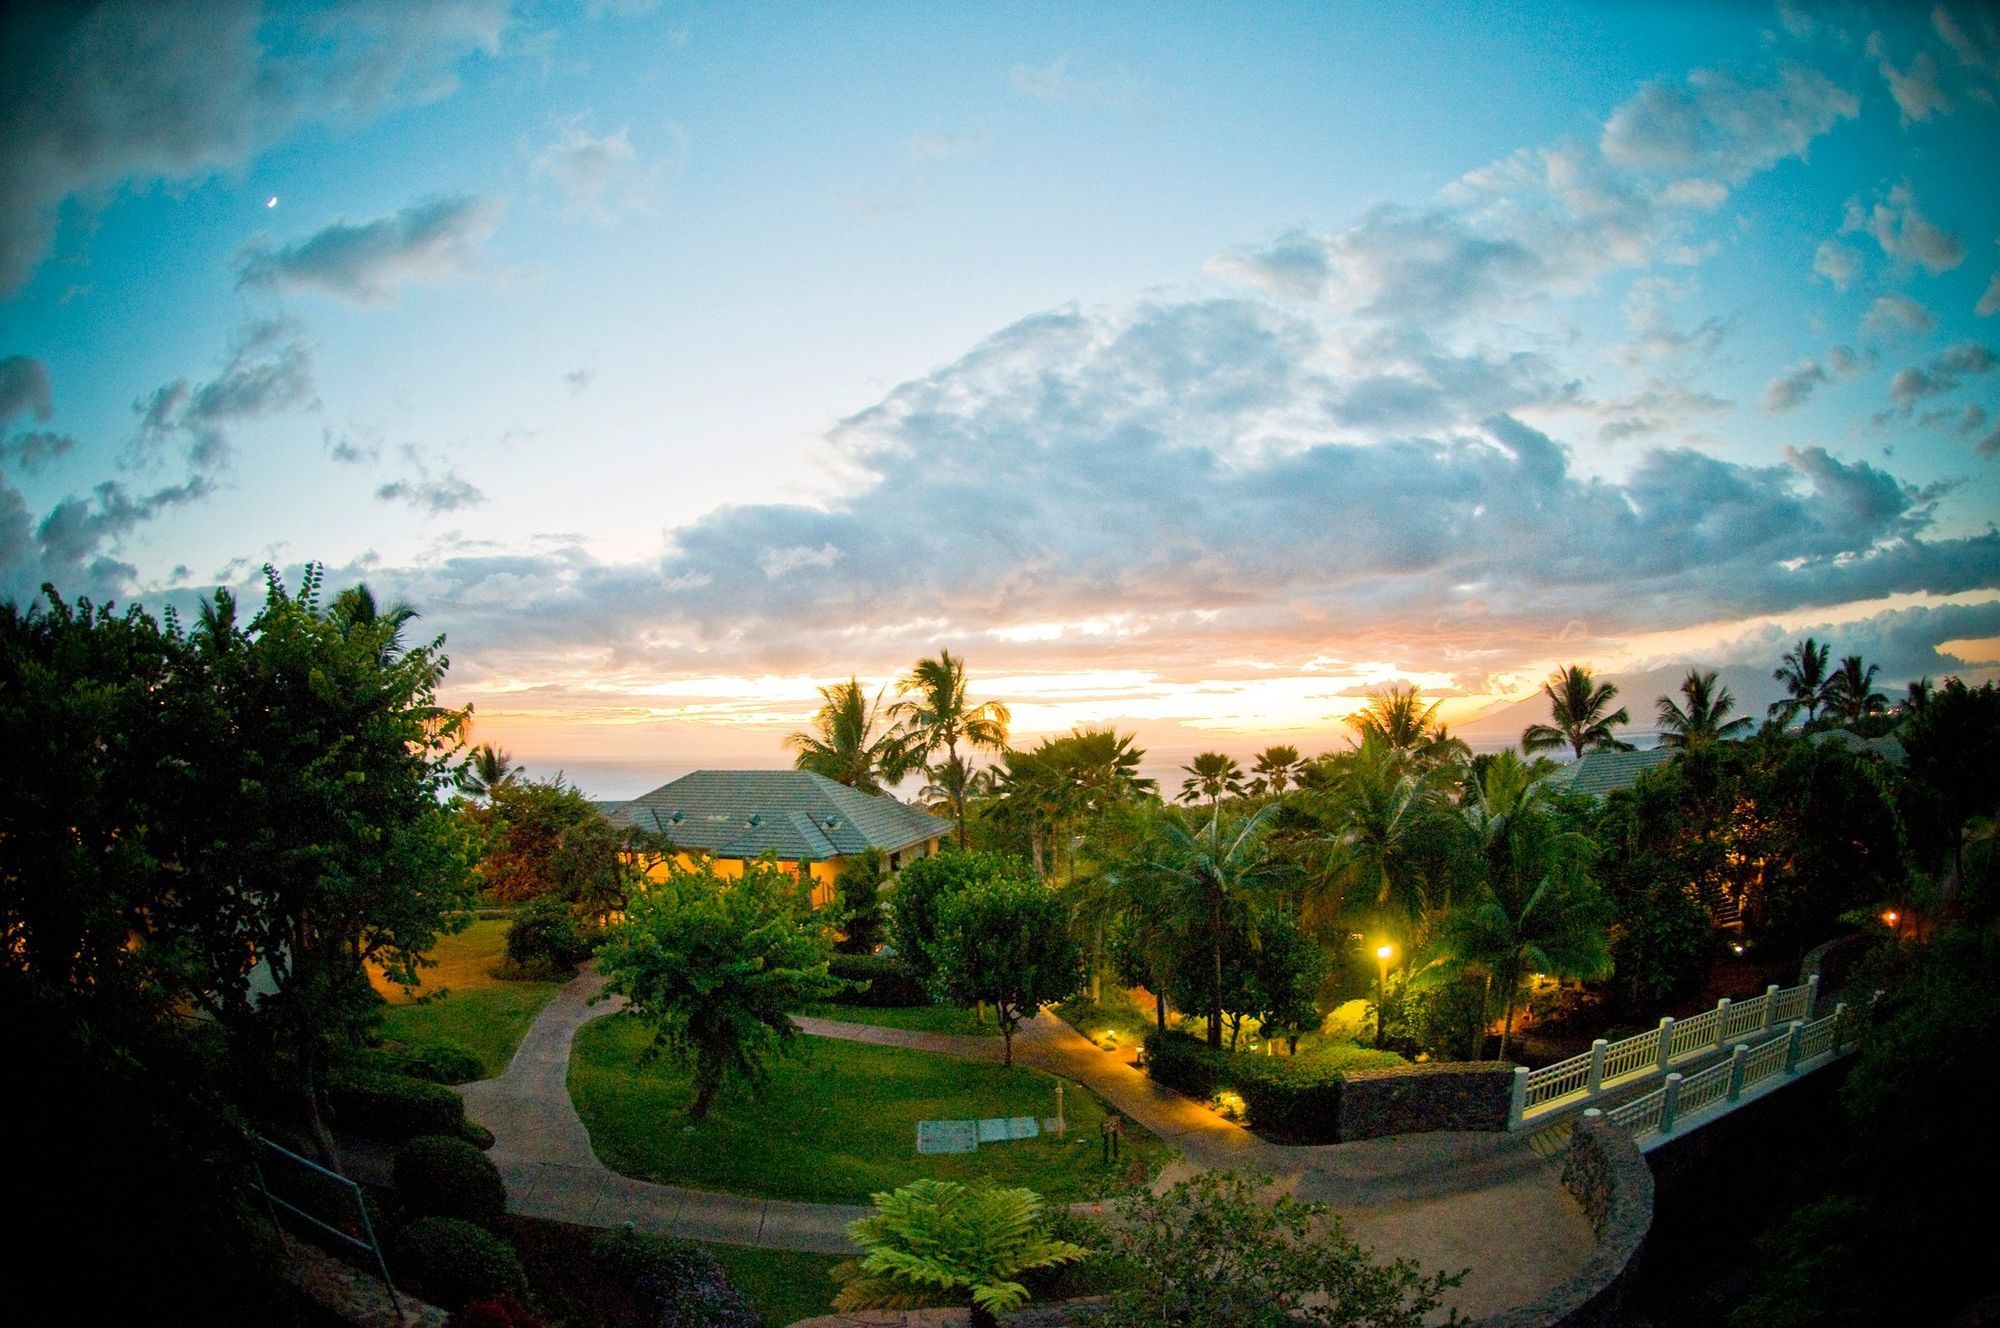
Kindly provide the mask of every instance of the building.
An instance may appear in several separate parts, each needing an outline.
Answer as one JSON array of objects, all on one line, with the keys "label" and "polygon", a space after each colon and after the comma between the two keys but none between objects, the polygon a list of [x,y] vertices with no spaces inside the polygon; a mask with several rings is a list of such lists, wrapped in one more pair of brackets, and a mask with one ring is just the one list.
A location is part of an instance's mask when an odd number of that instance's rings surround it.
[{"label": "building", "polygon": [[1631,751],[1593,751],[1551,775],[1549,779],[1551,786],[1569,792],[1601,799],[1610,793],[1633,787],[1642,773],[1663,767],[1678,754],[1678,750],[1666,747]]},{"label": "building", "polygon": [[[847,859],[873,848],[885,854],[891,869],[935,852],[954,824],[884,794],[866,794],[816,774],[798,770],[700,770],[630,801],[611,805],[606,817],[619,829],[637,828],[669,837],[683,866],[707,856],[726,875],[740,874],[745,863],[770,853],[781,867],[811,876],[815,906],[831,901],[836,876]],[[656,878],[664,878],[664,862],[652,870]]]}]

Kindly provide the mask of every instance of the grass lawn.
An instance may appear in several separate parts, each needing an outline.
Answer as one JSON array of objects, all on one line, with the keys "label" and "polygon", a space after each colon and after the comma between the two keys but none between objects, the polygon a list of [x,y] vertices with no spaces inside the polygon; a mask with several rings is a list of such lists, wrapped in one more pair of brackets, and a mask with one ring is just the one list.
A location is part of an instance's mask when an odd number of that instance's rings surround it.
[{"label": "grass lawn", "polygon": [[632,1016],[612,1016],[585,1026],[578,1035],[569,1073],[570,1091],[600,1158],[625,1175],[693,1187],[810,1202],[866,1203],[870,1195],[925,1176],[1030,1187],[1054,1203],[1094,1198],[1155,1170],[1171,1155],[1168,1147],[1128,1122],[1123,1164],[1101,1165],[1097,1130],[1105,1108],[1081,1086],[1066,1084],[1067,1135],[983,1146],[969,1154],[920,1156],[914,1151],[918,1121],[1054,1114],[1054,1078],[1042,1072],[909,1050],[814,1038],[803,1039],[810,1059],[771,1058],[771,1081],[761,1102],[739,1084],[726,1089],[704,1122],[692,1126],[683,1113],[692,1096],[687,1075],[665,1059],[638,1064],[649,1037],[645,1024]]},{"label": "grass lawn", "polygon": [[974,1010],[942,1005],[899,1007],[878,1007],[822,1002],[803,1007],[794,1013],[833,1020],[921,1032],[999,1037],[999,1027],[990,1011],[985,1022],[980,1023]]},{"label": "grass lawn", "polygon": [[[420,970],[423,985],[408,993],[371,969],[371,980],[390,1005],[383,1013],[382,1031],[386,1042],[449,1041],[463,1045],[478,1055],[488,1078],[502,1073],[533,1018],[551,999],[561,984],[553,982],[504,982],[493,976],[492,968],[503,957],[508,920],[475,920],[467,930],[442,939],[430,954],[437,966]],[[427,994],[440,991],[446,994],[434,1000],[422,1000]]]},{"label": "grass lawn", "polygon": [[839,1256],[714,1244],[707,1245],[727,1272],[732,1282],[747,1296],[769,1325],[779,1326],[832,1312],[832,1301],[840,1286],[830,1277],[830,1269],[841,1260]]}]

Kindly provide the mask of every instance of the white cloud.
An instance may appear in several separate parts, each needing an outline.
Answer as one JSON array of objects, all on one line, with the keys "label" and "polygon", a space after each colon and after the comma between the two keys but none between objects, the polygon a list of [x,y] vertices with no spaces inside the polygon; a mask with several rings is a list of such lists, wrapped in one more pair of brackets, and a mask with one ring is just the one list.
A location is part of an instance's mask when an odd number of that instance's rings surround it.
[{"label": "white cloud", "polygon": [[261,241],[246,249],[239,263],[239,284],[279,290],[315,289],[363,304],[391,299],[404,287],[414,283],[437,284],[467,277],[477,269],[481,247],[498,226],[505,205],[493,198],[453,197],[414,204],[388,216],[361,223],[335,222],[304,240],[280,248]]},{"label": "white cloud", "polygon": [[[577,119],[570,121],[557,139],[538,151],[530,167],[536,176],[550,180],[563,191],[568,209],[605,227],[629,216],[648,214],[655,206],[667,161],[645,162],[631,142],[629,125],[602,136],[592,136]],[[676,148],[675,159],[684,153],[684,143]]]},{"label": "white cloud", "polygon": [[1935,113],[1950,113],[1951,104],[1939,85],[1937,64],[1928,52],[1918,52],[1907,66],[1899,69],[1889,57],[1885,40],[1879,31],[1868,38],[1867,53],[1876,62],[1906,125],[1927,120]]},{"label": "white cloud", "polygon": [[231,454],[230,433],[238,426],[274,414],[316,405],[311,351],[295,323],[281,319],[255,321],[236,332],[228,359],[214,377],[197,385],[182,377],[159,388],[133,406],[141,417],[136,453],[141,458],[151,458],[163,447],[178,444],[197,471],[212,472],[226,464]]},{"label": "white cloud", "polygon": [[1947,348],[1923,365],[1905,368],[1893,376],[1888,391],[1898,413],[1907,417],[1918,403],[1956,390],[1967,377],[1982,376],[1992,370],[2000,360],[1990,348],[1978,343],[1966,342]]},{"label": "white cloud", "polygon": [[1910,186],[1906,183],[1896,185],[1869,207],[1864,208],[1858,199],[1849,201],[1841,233],[1863,232],[1873,237],[1886,256],[1915,264],[1934,275],[1956,268],[1964,259],[1964,246],[1957,235],[1939,226],[1923,213]]},{"label": "white cloud", "polygon": [[1877,297],[1861,321],[1861,331],[1864,336],[1881,338],[1910,333],[1923,334],[1933,330],[1936,320],[1931,311],[1918,302],[1905,296],[1891,294]]},{"label": "white cloud", "polygon": [[59,205],[76,196],[99,203],[129,181],[198,180],[252,157],[306,123],[361,122],[396,106],[437,100],[456,89],[456,65],[473,51],[497,52],[510,20],[511,0],[467,0],[435,5],[380,4],[357,0],[326,6],[270,10],[252,0],[219,0],[197,5],[162,5],[114,0],[92,5],[24,5],[9,8],[7,38],[0,47],[0,202],[0,298],[19,290],[39,263],[54,234]]},{"label": "white cloud", "polygon": [[1815,70],[1787,64],[1773,82],[1752,83],[1724,70],[1695,70],[1681,87],[1665,82],[1652,83],[1612,114],[1605,124],[1601,144],[1605,158],[1617,165],[1669,175],[1719,177],[1735,184],[1788,158],[1805,156],[1812,141],[1830,130],[1839,120],[1855,118],[1859,108],[1855,97]]},{"label": "white cloud", "polygon": [[1844,293],[1851,285],[1860,271],[1861,256],[1853,249],[1832,239],[1821,242],[1815,253],[1813,267],[1816,274],[1827,279],[1837,291]]}]

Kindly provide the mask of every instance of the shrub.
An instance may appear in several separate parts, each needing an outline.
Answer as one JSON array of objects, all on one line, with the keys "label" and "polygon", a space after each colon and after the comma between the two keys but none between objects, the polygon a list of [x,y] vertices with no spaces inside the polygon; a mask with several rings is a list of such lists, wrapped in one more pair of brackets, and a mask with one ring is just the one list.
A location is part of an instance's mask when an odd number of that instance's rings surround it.
[{"label": "shrub", "polygon": [[602,1274],[636,1300],[647,1320],[664,1328],[760,1328],[762,1320],[710,1252],[691,1242],[637,1233],[629,1228],[605,1233],[593,1242],[591,1253]]},{"label": "shrub", "polygon": [[485,1077],[484,1066],[476,1054],[461,1044],[445,1040],[428,1040],[396,1045],[392,1048],[363,1050],[353,1060],[357,1067],[374,1073],[396,1075],[447,1085],[471,1082]]},{"label": "shrub", "polygon": [[869,955],[881,944],[886,928],[886,917],[879,898],[880,887],[887,875],[886,856],[879,850],[872,848],[845,861],[836,879],[836,893],[843,935],[835,949],[842,954]]},{"label": "shrub", "polygon": [[401,1228],[391,1244],[397,1271],[417,1292],[448,1308],[457,1308],[472,1300],[526,1294],[526,1274],[511,1244],[474,1223],[451,1217],[424,1217]]},{"label": "shrub", "polygon": [[340,1127],[373,1138],[398,1141],[420,1135],[462,1135],[465,1127],[462,1099],[448,1087],[414,1078],[352,1066],[337,1070],[329,1081],[329,1098]]},{"label": "shrub", "polygon": [[1208,1047],[1202,1040],[1177,1030],[1170,1030],[1164,1033],[1156,1031],[1147,1036],[1144,1044],[1147,1070],[1152,1078],[1170,1088],[1196,1098],[1206,1099],[1224,1085],[1225,1070],[1231,1054]]},{"label": "shrub", "polygon": [[929,994],[918,976],[907,964],[892,956],[834,954],[829,963],[829,975],[857,984],[829,998],[834,1002],[871,1007],[897,1007],[930,1004]]},{"label": "shrub", "polygon": [[1356,1047],[1330,1047],[1302,1057],[1272,1057],[1215,1050],[1196,1037],[1177,1031],[1149,1034],[1145,1042],[1147,1071],[1158,1083],[1204,1100],[1225,1089],[1242,1096],[1249,1125],[1261,1132],[1299,1142],[1333,1142],[1346,1070],[1392,1066],[1403,1062],[1395,1054]]},{"label": "shrub", "polygon": [[570,973],[589,958],[601,938],[595,929],[581,924],[572,907],[561,899],[543,895],[518,909],[506,938],[506,963],[513,972],[526,976],[545,976]]},{"label": "shrub", "polygon": [[505,1187],[496,1167],[483,1152],[461,1138],[433,1135],[410,1138],[396,1150],[394,1161],[394,1184],[405,1205],[414,1215],[460,1218],[490,1227],[497,1224],[505,1209]]}]

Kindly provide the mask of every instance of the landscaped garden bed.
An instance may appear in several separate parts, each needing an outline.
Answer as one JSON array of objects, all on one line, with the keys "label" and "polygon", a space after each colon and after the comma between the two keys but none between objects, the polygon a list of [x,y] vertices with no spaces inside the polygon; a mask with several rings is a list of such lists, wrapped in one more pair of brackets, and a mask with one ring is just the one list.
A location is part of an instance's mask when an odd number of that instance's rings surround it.
[{"label": "landscaped garden bed", "polygon": [[855,1203],[923,1176],[1033,1188],[1054,1204],[1094,1198],[1152,1172],[1168,1157],[1167,1147],[1128,1121],[1122,1161],[1107,1167],[1100,1160],[1098,1128],[1106,1109],[1079,1085],[1065,1084],[1066,1135],[988,1145],[966,1154],[917,1155],[915,1147],[919,1121],[1054,1115],[1056,1078],[1037,1071],[910,1050],[814,1038],[806,1040],[807,1059],[771,1059],[768,1088],[761,1099],[734,1085],[718,1098],[709,1117],[698,1123],[685,1119],[692,1092],[688,1075],[665,1058],[639,1063],[651,1033],[637,1018],[614,1016],[586,1026],[577,1037],[568,1083],[598,1156],[621,1173],[664,1183],[798,1201]]}]

